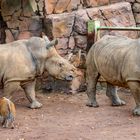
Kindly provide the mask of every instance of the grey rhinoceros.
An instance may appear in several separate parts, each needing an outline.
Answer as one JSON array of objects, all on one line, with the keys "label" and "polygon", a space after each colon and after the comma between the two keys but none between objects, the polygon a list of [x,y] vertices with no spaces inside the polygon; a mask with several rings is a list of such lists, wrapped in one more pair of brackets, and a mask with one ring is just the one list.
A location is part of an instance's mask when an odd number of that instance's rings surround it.
[{"label": "grey rhinoceros", "polygon": [[119,86],[126,87],[130,88],[136,103],[136,106],[132,113],[135,115],[140,115],[140,39],[131,39],[126,37],[118,36],[113,36],[105,35],[105,36],[98,40],[90,49],[88,53],[86,62],[87,68],[86,74],[87,76],[87,93],[89,100],[90,101],[86,104],[89,106],[98,107],[98,104],[96,100],[96,87],[97,81],[100,75],[107,81],[107,89],[106,94],[111,100],[113,105],[123,105],[126,103],[118,97],[116,89],[114,85]]},{"label": "grey rhinoceros", "polygon": [[11,99],[12,95],[12,93],[16,91],[19,86],[21,86],[24,90],[27,97],[31,104],[30,105],[31,108],[38,108],[42,106],[42,104],[37,101],[35,97],[35,89],[36,77],[40,76],[44,71],[47,71],[48,73],[56,78],[64,80],[72,80],[75,74],[75,67],[72,65],[58,54],[53,46],[57,44],[57,40],[49,41],[47,37],[45,35],[43,38],[37,37],[31,37],[30,39],[26,40],[20,40],[5,44],[0,45],[0,79],[2,86],[3,84],[4,92],[4,96]]}]

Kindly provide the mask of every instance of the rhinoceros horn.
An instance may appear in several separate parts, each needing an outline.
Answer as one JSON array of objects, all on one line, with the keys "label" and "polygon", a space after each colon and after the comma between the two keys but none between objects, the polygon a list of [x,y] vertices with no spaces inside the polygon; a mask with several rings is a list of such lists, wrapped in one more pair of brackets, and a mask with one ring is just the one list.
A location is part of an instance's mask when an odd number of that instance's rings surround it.
[{"label": "rhinoceros horn", "polygon": [[47,44],[46,48],[48,49],[52,47],[53,47],[53,46],[58,44],[58,40],[56,39],[53,40]]}]

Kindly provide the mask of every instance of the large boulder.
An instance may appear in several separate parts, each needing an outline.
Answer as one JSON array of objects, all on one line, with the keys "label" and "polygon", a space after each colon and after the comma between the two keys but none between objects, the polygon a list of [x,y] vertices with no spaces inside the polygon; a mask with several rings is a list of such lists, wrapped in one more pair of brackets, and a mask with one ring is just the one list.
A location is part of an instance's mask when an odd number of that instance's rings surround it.
[{"label": "large boulder", "polygon": [[[89,17],[93,19],[100,20],[102,25],[107,26],[113,26],[118,27],[125,26],[127,27],[136,26],[135,20],[133,15],[130,3],[124,2],[120,3],[114,4],[113,5],[105,6],[99,8],[89,9],[87,11],[89,15]],[[105,31],[101,33],[103,34],[101,35],[110,34],[123,35],[127,36],[131,38],[135,38],[137,37],[137,33],[133,31]]]},{"label": "large boulder", "polygon": [[[102,25],[109,26],[117,26],[119,27],[124,26],[128,27],[129,26],[136,26],[135,20],[133,15],[130,3],[125,2],[121,2],[121,3],[114,4],[112,5],[99,7],[86,9],[82,9],[74,12],[68,13],[58,14],[54,14],[46,16],[45,23],[46,34],[51,38],[55,38],[54,37],[58,38],[62,38],[68,40],[68,43],[66,43],[64,44],[68,46],[64,48],[71,48],[69,41],[70,41],[71,38],[74,38],[74,41],[75,47],[79,47],[85,49],[87,42],[86,38],[87,32],[87,21],[91,20],[100,20]],[[119,34],[127,36],[132,38],[136,38],[137,37],[137,33],[133,31],[102,31],[101,35],[108,34]],[[60,48],[59,46],[58,50]],[[59,43],[58,44],[60,47]]]},{"label": "large boulder", "polygon": [[139,14],[140,10],[140,3],[134,3],[133,7],[133,11],[136,12],[138,12]]},{"label": "large boulder", "polygon": [[47,0],[43,1],[45,2],[45,9],[47,14],[58,13],[62,13],[67,11],[68,12],[69,11],[78,9],[78,8],[81,4],[80,0],[60,0],[62,1],[56,0]]},{"label": "large boulder", "polygon": [[28,38],[32,36],[40,36],[42,31],[42,20],[40,17],[43,10],[41,7],[43,8],[43,0],[36,1],[32,0],[28,1],[14,0],[12,2],[9,0],[1,0],[1,14],[3,18],[3,19],[6,23],[8,28],[6,31],[6,43],[10,42],[14,40],[23,39]]}]

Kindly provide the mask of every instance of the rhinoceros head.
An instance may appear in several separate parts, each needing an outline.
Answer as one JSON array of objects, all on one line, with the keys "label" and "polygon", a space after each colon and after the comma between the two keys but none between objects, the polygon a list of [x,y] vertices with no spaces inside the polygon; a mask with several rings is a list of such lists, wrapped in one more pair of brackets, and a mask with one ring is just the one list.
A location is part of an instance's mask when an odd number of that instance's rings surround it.
[{"label": "rhinoceros head", "polygon": [[72,80],[75,76],[75,70],[77,69],[66,60],[60,56],[59,55],[55,55],[51,57],[46,61],[45,66],[45,67],[49,74],[53,76],[58,79],[64,80],[68,80],[68,81]]},{"label": "rhinoceros head", "polygon": [[48,72],[49,74],[58,79],[71,81],[75,76],[75,74],[76,68],[65,59],[58,54],[54,46],[55,45],[59,42],[56,40],[50,41],[46,38],[45,38],[47,43],[46,48],[48,50],[47,52],[48,56],[46,61],[45,64],[45,68]]},{"label": "rhinoceros head", "polygon": [[37,70],[37,75],[41,75],[45,70],[51,75],[56,78],[63,80],[72,80],[74,76],[74,73],[76,68],[65,59],[60,56],[57,52],[54,46],[59,42],[55,39],[51,41],[46,37],[48,36],[43,36],[43,38],[36,37],[32,37],[28,42],[28,47],[33,57],[36,64]]}]

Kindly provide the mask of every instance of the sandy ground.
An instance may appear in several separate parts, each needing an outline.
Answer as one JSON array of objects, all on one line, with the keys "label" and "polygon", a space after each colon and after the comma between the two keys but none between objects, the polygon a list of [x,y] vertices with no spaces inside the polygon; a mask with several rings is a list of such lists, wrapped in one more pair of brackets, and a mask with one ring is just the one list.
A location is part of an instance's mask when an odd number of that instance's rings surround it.
[{"label": "sandy ground", "polygon": [[43,103],[43,107],[40,109],[36,109],[34,110],[27,108],[28,102],[23,92],[16,93],[15,98],[15,102],[17,111],[17,114],[15,124],[15,129],[5,129],[0,126],[0,140],[140,140],[140,117],[134,117],[132,114],[132,110],[135,105],[134,100],[129,92],[125,91],[119,91],[120,96],[128,103],[124,106],[118,107],[114,107],[110,106],[110,101],[105,95],[103,90],[99,91],[97,96],[98,102],[101,106],[98,108],[88,108],[85,104],[87,100],[87,96],[83,93],[76,94],[72,95],[68,95],[59,93],[53,93],[45,95],[38,92],[37,97],[40,102]]}]

